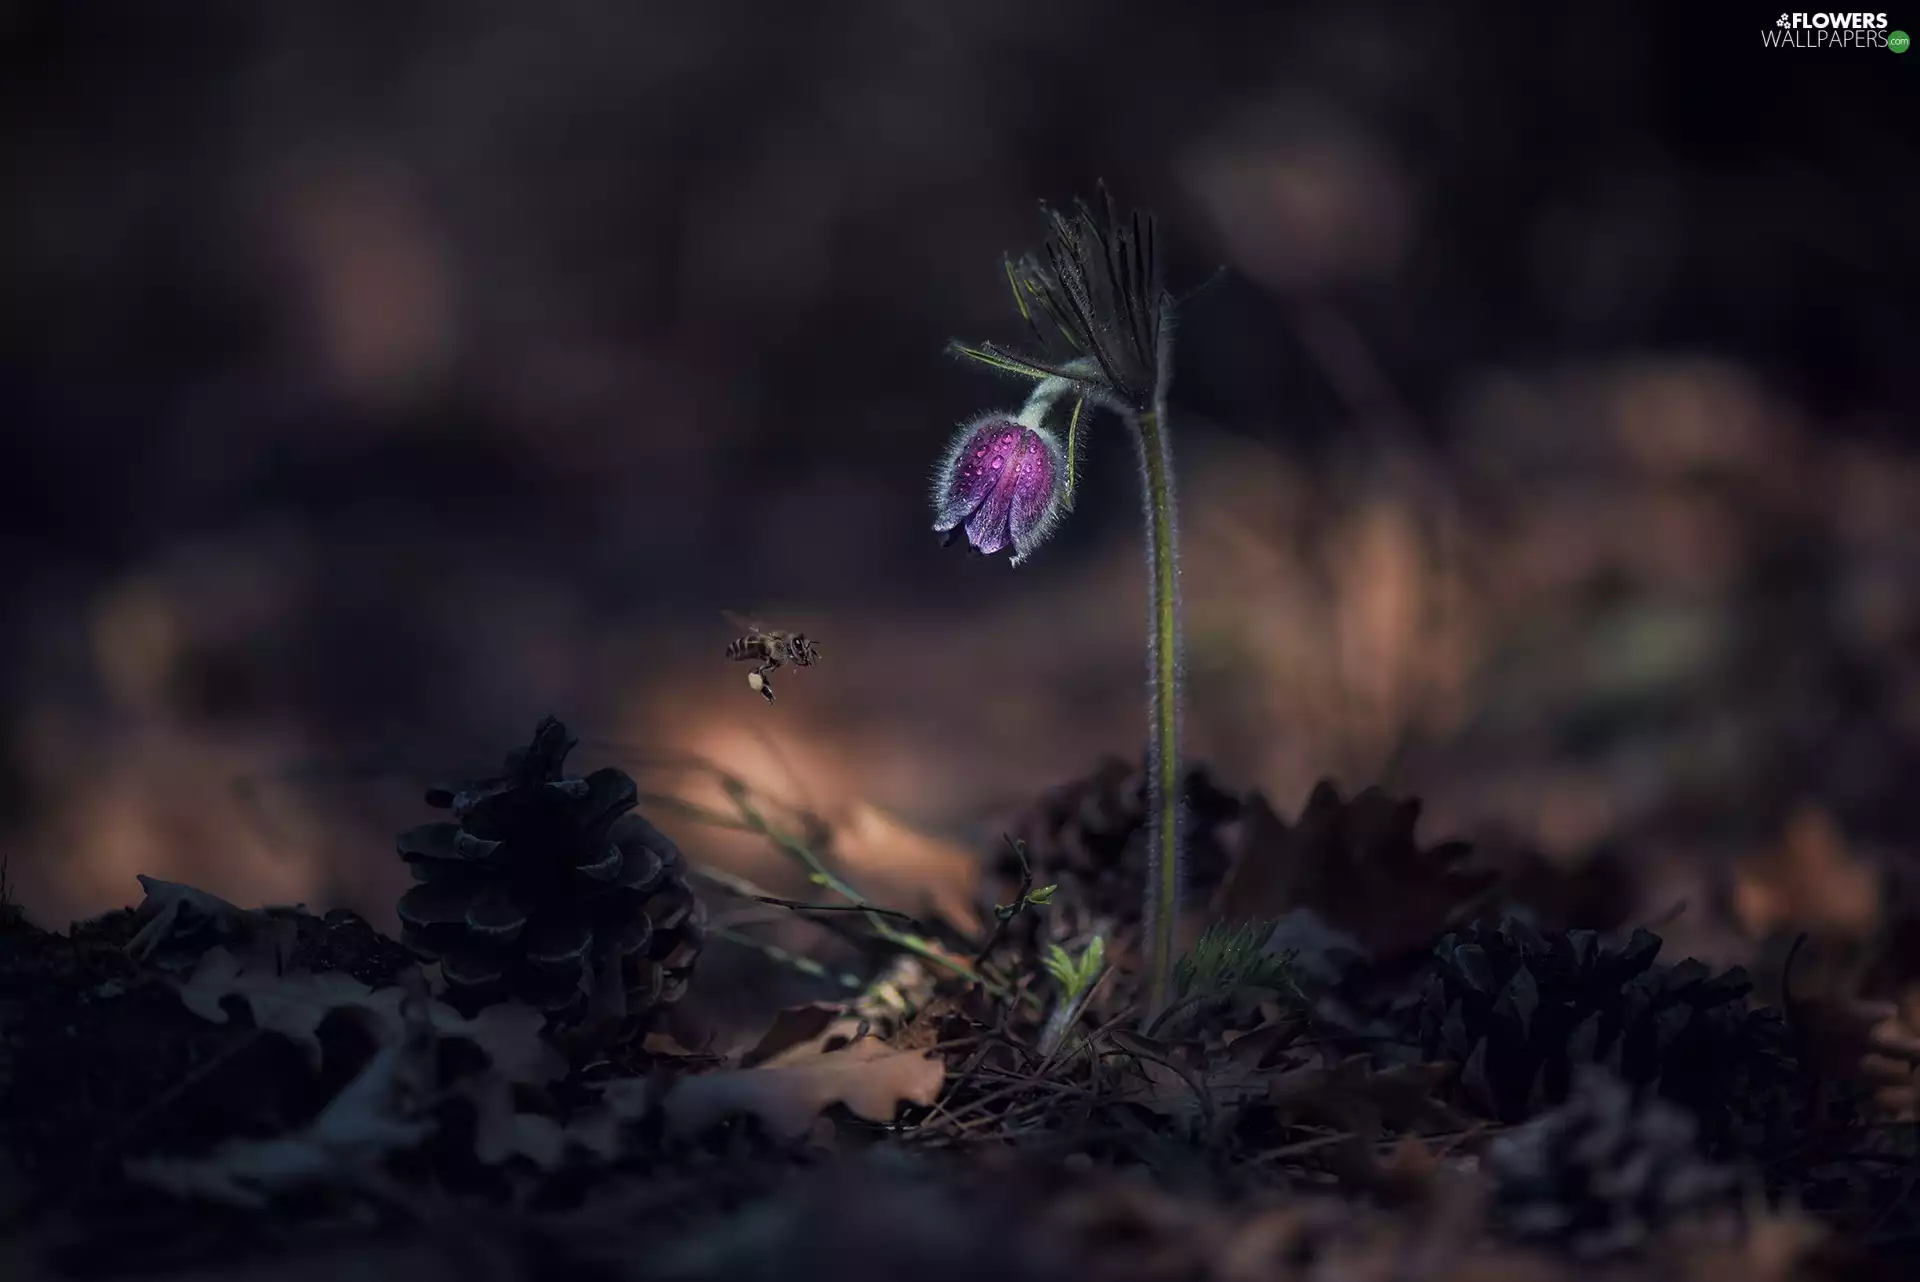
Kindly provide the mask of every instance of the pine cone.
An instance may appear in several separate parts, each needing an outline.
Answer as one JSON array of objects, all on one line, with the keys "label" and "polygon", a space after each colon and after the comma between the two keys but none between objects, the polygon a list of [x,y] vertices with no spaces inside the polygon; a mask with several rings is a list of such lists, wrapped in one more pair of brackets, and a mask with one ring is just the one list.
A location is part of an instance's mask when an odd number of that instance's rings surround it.
[{"label": "pine cone", "polygon": [[[1015,821],[1010,835],[1024,843],[1037,885],[1058,885],[1048,916],[1061,920],[1125,922],[1139,919],[1146,885],[1148,779],[1144,765],[1108,755],[1087,776],[1052,789]],[[1204,766],[1190,769],[1185,780],[1185,872],[1190,892],[1203,897],[1218,885],[1228,863],[1224,830],[1240,816],[1241,799],[1219,787]],[[1018,884],[1018,860],[1003,848],[996,871],[1007,890]]]},{"label": "pine cone", "polygon": [[1632,1088],[1609,1074],[1589,1067],[1582,1071],[1568,1103],[1489,1145],[1484,1161],[1495,1188],[1493,1218],[1511,1237],[1555,1243],[1583,1260],[1594,1260],[1638,1250],[1671,1227],[1695,1227],[1718,1216],[1737,1224],[1743,1202],[1739,1178],[1732,1169],[1707,1162],[1695,1148],[1696,1122],[1686,1112],[1655,1100],[1636,1107]]},{"label": "pine cone", "polygon": [[1489,1116],[1513,1122],[1567,1098],[1576,1066],[1603,1063],[1635,1087],[1658,1083],[1659,1094],[1690,1109],[1714,1143],[1733,1143],[1742,1124],[1765,1120],[1792,1078],[1785,1023],[1777,1011],[1748,1009],[1744,1000],[1752,985],[1741,967],[1716,976],[1692,958],[1675,965],[1654,964],[1662,941],[1642,928],[1618,949],[1604,949],[1590,930],[1542,935],[1512,917],[1493,929],[1477,926],[1441,939],[1421,998],[1420,1037],[1428,1056],[1463,1064],[1458,1090],[1463,1102]]},{"label": "pine cone", "polygon": [[454,821],[430,824],[401,833],[397,847],[419,881],[398,903],[404,941],[422,957],[440,960],[451,1003],[469,1012],[510,997],[544,1008],[558,1023],[576,1020],[591,1004],[598,1014],[637,1016],[682,997],[703,941],[707,914],[686,883],[682,855],[671,841],[635,812],[637,785],[622,770],[603,768],[583,778],[563,774],[564,760],[575,745],[560,722],[549,716],[537,727],[532,745],[509,752],[502,775],[467,786],[429,790],[427,804],[452,811]]},{"label": "pine cone", "polygon": [[1460,909],[1470,903],[1496,879],[1497,873],[1464,868],[1473,848],[1458,840],[1422,847],[1414,837],[1422,803],[1369,788],[1345,802],[1331,782],[1317,784],[1295,825],[1286,824],[1259,793],[1248,799],[1239,847],[1216,902],[1222,916],[1230,920],[1277,919],[1298,908],[1309,908],[1328,923],[1358,940],[1379,961],[1423,952]]}]

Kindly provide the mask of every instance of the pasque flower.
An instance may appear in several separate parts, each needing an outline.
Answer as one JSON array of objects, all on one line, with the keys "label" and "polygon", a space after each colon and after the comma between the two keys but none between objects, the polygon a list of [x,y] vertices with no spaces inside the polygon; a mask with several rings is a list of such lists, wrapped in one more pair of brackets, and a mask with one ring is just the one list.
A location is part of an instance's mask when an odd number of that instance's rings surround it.
[{"label": "pasque flower", "polygon": [[962,528],[971,547],[985,555],[1012,549],[1011,563],[1019,566],[1056,526],[1063,508],[1067,468],[1061,444],[1052,431],[1004,413],[988,413],[961,427],[949,446],[935,477],[935,532],[951,533]]},{"label": "pasque flower", "polygon": [[[1147,905],[1150,1004],[1158,1008],[1169,996],[1181,882],[1180,737],[1181,654],[1175,498],[1167,413],[1173,304],[1162,284],[1153,219],[1137,212],[1123,222],[1107,198],[1101,216],[1083,202],[1070,214],[1047,209],[1050,235],[1042,250],[1004,263],[1016,305],[1039,343],[1034,354],[1020,354],[989,344],[952,346],[956,353],[1031,383],[1031,396],[1018,414],[991,413],[964,426],[949,445],[934,489],[935,531],[951,535],[963,527],[970,545],[983,553],[1012,548],[1014,565],[1023,562],[1073,505],[1085,410],[1108,410],[1130,428],[1141,477],[1149,579],[1150,760],[1151,878]],[[1065,403],[1064,443],[1053,434],[1048,419]]]}]

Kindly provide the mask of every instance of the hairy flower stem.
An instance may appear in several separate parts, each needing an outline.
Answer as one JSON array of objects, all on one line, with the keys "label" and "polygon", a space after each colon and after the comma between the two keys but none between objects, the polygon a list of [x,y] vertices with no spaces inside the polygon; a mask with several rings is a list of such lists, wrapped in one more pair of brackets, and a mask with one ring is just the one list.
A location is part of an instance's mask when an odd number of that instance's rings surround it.
[{"label": "hairy flower stem", "polygon": [[1149,974],[1148,1015],[1163,1010],[1171,991],[1182,880],[1180,723],[1182,665],[1178,589],[1177,536],[1172,458],[1163,397],[1148,411],[1128,416],[1136,438],[1142,478],[1149,564],[1150,629],[1148,650],[1151,694],[1148,764],[1148,813],[1150,825],[1149,890],[1146,908]]}]

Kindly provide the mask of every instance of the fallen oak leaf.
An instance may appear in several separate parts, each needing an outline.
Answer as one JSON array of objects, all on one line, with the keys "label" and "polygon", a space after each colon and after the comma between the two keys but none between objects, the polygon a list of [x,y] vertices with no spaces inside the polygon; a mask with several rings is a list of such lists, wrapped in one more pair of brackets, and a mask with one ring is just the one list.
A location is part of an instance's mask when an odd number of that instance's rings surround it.
[{"label": "fallen oak leaf", "polygon": [[277,1033],[295,1043],[317,1070],[322,1054],[317,1029],[326,1017],[335,1010],[364,1003],[371,989],[343,972],[281,974],[273,970],[250,966],[224,947],[215,946],[202,956],[189,979],[179,988],[182,1001],[188,1010],[211,1023],[225,1024],[230,1020],[224,1001],[234,995],[246,1002],[256,1027]]},{"label": "fallen oak leaf", "polygon": [[[493,1071],[511,1082],[540,1085],[566,1075],[567,1067],[564,1057],[544,1038],[545,1017],[540,1011],[519,1002],[498,1003],[469,1018],[443,1003],[431,1002],[423,1009],[437,1036],[474,1042],[488,1057]],[[390,1009],[397,1013],[400,999],[391,995],[399,990],[379,988],[369,998],[369,1007],[387,1018]]]},{"label": "fallen oak leaf", "polygon": [[952,996],[942,995],[934,998],[914,1014],[908,1022],[889,1038],[890,1043],[901,1049],[932,1051],[939,1047],[972,1037],[988,1026],[977,1022],[969,1016],[963,1004]]},{"label": "fallen oak leaf", "polygon": [[[228,1022],[227,997],[238,997],[246,1003],[257,1028],[281,1034],[299,1046],[316,1069],[322,1060],[318,1026],[334,1011],[352,1012],[374,1031],[382,1044],[397,1044],[406,1038],[408,992],[403,984],[375,989],[343,972],[280,972],[249,964],[223,947],[209,949],[179,991],[184,1005],[198,1016],[218,1025]],[[488,1056],[494,1070],[510,1081],[537,1084],[557,1079],[566,1072],[565,1058],[542,1035],[544,1016],[530,1007],[514,1002],[491,1005],[472,1018],[421,995],[420,1015],[439,1037],[470,1040]]]},{"label": "fallen oak leaf", "polygon": [[1899,1001],[1867,999],[1841,992],[1798,995],[1792,982],[1794,960],[1807,937],[1802,935],[1787,959],[1783,999],[1793,1029],[1797,1054],[1804,1071],[1815,1077],[1848,1081],[1872,1093],[1875,1110],[1884,1120],[1900,1124],[1920,1119],[1920,985],[1909,986]]},{"label": "fallen oak leaf", "polygon": [[1809,1061],[1830,1076],[1854,1082],[1872,1093],[1876,1111],[1884,1120],[1898,1124],[1920,1120],[1920,990],[1900,1002],[1851,999],[1805,999],[1795,1003],[1795,1016],[1801,1027],[1803,1044],[1810,1047]]},{"label": "fallen oak leaf", "polygon": [[1325,924],[1353,939],[1367,953],[1384,960],[1422,950],[1467,907],[1481,901],[1498,881],[1498,871],[1475,865],[1470,844],[1456,840],[1423,847],[1414,836],[1422,805],[1418,800],[1394,798],[1375,786],[1345,800],[1329,780],[1316,785],[1295,823],[1289,825],[1259,792],[1247,798],[1231,867],[1216,896],[1215,909],[1225,923],[1280,919],[1301,908],[1311,909]]},{"label": "fallen oak leaf", "polygon": [[695,1049],[685,1044],[672,1031],[652,1031],[646,1033],[641,1041],[641,1048],[648,1054],[670,1060],[717,1060],[718,1056],[704,1050]]},{"label": "fallen oak leaf", "polygon": [[196,887],[136,874],[145,894],[134,915],[141,927],[125,946],[125,953],[135,961],[171,970],[184,970],[214,945],[230,943],[243,949],[254,962],[283,968],[297,939],[295,922],[264,910],[246,910]]},{"label": "fallen oak leaf", "polygon": [[745,1114],[758,1118],[773,1134],[790,1140],[805,1137],[821,1112],[839,1103],[867,1122],[890,1123],[901,1103],[930,1107],[937,1098],[946,1076],[945,1062],[922,1052],[895,1050],[870,1037],[810,1059],[680,1078],[668,1090],[661,1104],[669,1135],[693,1135],[727,1116]]},{"label": "fallen oak leaf", "polygon": [[1733,869],[1731,898],[1734,915],[1748,934],[1758,938],[1781,928],[1796,928],[1839,939],[1863,939],[1879,927],[1886,895],[1880,868],[1853,848],[1831,813],[1817,808],[1803,808],[1794,814],[1776,848]]},{"label": "fallen oak leaf", "polygon": [[792,1053],[825,1050],[823,1042],[834,1034],[836,1024],[846,1020],[847,1009],[844,1005],[830,1002],[815,1002],[780,1010],[757,1042],[741,1056],[739,1066],[744,1069],[766,1065]]},{"label": "fallen oak leaf", "polygon": [[[497,1074],[477,1074],[458,1093],[475,1106],[474,1155],[484,1165],[499,1165],[515,1157],[524,1158],[546,1171],[560,1167],[571,1137],[567,1128],[551,1117],[519,1111],[515,1106],[511,1084]],[[592,1147],[591,1129],[583,1126],[579,1140],[583,1147]]]}]

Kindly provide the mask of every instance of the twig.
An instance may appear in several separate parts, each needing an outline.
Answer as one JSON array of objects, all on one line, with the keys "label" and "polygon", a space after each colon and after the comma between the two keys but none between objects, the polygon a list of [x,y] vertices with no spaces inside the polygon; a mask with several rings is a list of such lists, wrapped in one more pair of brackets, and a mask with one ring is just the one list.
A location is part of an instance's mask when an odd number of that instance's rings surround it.
[{"label": "twig", "polygon": [[[687,870],[690,875],[749,902],[765,902],[774,907],[781,904],[779,897],[772,896],[762,887],[746,878],[722,869],[688,864]],[[832,918],[814,923],[857,947],[869,944],[870,937],[860,934],[857,929],[842,925]],[[749,924],[737,922],[733,925]]]},{"label": "twig", "polygon": [[806,903],[768,895],[747,896],[754,901],[784,908],[797,912],[863,912],[901,920],[916,929],[924,929],[918,921],[906,913],[865,903],[839,905]]},{"label": "twig", "polygon": [[1019,888],[1013,903],[1004,910],[995,906],[995,926],[976,956],[973,964],[976,970],[983,968],[994,948],[998,945],[1011,921],[1027,906],[1034,879],[1024,843],[1006,834],[1002,835],[1017,857],[1021,873]]}]

